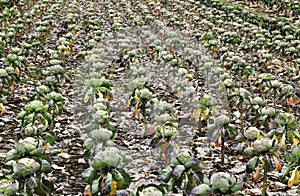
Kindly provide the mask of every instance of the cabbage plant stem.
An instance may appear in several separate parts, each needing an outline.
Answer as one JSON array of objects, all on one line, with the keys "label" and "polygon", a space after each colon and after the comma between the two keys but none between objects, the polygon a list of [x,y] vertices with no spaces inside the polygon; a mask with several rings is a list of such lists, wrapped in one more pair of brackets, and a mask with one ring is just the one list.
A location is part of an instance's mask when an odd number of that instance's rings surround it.
[{"label": "cabbage plant stem", "polygon": [[263,185],[262,196],[267,196],[267,192],[266,191],[268,186],[267,183],[267,172],[268,172],[266,168],[264,168],[263,181]]},{"label": "cabbage plant stem", "polygon": [[55,113],[54,108],[52,108],[51,115],[51,121],[50,126],[50,130],[53,130],[54,128],[54,123],[55,123],[54,119],[55,117]]},{"label": "cabbage plant stem", "polygon": [[224,163],[224,158],[225,150],[225,146],[224,141],[225,143],[224,138],[224,128],[222,128],[221,133],[221,163]]}]

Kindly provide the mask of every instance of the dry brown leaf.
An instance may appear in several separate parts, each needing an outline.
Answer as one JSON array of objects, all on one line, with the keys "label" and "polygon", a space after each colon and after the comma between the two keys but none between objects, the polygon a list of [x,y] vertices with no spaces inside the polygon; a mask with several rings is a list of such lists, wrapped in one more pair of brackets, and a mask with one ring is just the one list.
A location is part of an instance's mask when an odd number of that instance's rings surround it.
[{"label": "dry brown leaf", "polygon": [[18,76],[20,76],[20,71],[18,67],[17,68],[16,66],[15,71]]},{"label": "dry brown leaf", "polygon": [[139,109],[135,109],[132,114],[132,116],[137,116],[135,115],[139,114]]},{"label": "dry brown leaf", "polygon": [[106,99],[109,101],[113,100],[112,99],[112,98],[109,93],[106,95]]},{"label": "dry brown leaf", "polygon": [[295,106],[299,104],[299,100],[295,97],[293,96],[289,98],[286,100],[286,105],[291,106]]},{"label": "dry brown leaf", "polygon": [[106,176],[102,176],[101,187],[103,191],[105,187],[105,182]]},{"label": "dry brown leaf", "polygon": [[252,180],[255,182],[259,179],[260,175],[261,167],[257,167],[255,172],[252,177]]},{"label": "dry brown leaf", "polygon": [[215,143],[215,146],[218,147],[222,146],[221,145],[221,135]]},{"label": "dry brown leaf", "polygon": [[274,156],[273,155],[274,164],[275,162],[275,167],[278,172],[281,172],[282,168],[282,163],[278,157]]},{"label": "dry brown leaf", "polygon": [[64,87],[66,86],[66,80],[64,78],[61,83],[61,86]]}]

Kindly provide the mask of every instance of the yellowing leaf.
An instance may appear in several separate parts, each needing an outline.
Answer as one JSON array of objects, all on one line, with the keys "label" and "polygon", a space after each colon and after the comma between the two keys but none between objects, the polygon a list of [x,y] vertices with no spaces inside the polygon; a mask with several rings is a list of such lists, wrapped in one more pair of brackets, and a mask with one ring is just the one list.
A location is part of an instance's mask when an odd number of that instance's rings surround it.
[{"label": "yellowing leaf", "polygon": [[89,96],[86,94],[84,98],[84,103],[87,103],[89,100]]},{"label": "yellowing leaf", "polygon": [[43,147],[45,150],[50,150],[50,148],[47,142],[44,142]]},{"label": "yellowing leaf", "polygon": [[182,93],[183,92],[179,91],[175,94],[180,98],[182,98]]},{"label": "yellowing leaf", "polygon": [[201,117],[204,121],[205,120],[207,119],[209,115],[210,109],[206,109],[204,112],[204,114],[203,112]]},{"label": "yellowing leaf", "polygon": [[90,185],[87,185],[84,190],[84,192],[83,196],[92,196],[92,193]]},{"label": "yellowing leaf", "polygon": [[197,109],[194,114],[194,116],[195,120],[199,120],[201,113],[201,109]]},{"label": "yellowing leaf", "polygon": [[109,196],[113,196],[116,192],[117,190],[118,182],[113,180],[112,179],[111,186],[111,193],[110,191]]},{"label": "yellowing leaf", "polygon": [[166,154],[167,153],[168,143],[169,142],[165,141],[164,142],[161,146],[161,152],[162,154]]},{"label": "yellowing leaf", "polygon": [[265,137],[264,133],[260,131],[259,136],[258,134],[258,139],[260,139],[265,138]]},{"label": "yellowing leaf", "polygon": [[278,73],[282,73],[284,70],[280,65],[277,70]]},{"label": "yellowing leaf", "polygon": [[297,185],[299,182],[299,169],[298,171],[299,166],[297,167],[293,170],[293,171],[291,176],[288,181],[288,187],[292,187],[293,185]]},{"label": "yellowing leaf", "polygon": [[132,114],[132,116],[136,116],[139,112],[139,109],[135,109]]},{"label": "yellowing leaf", "polygon": [[299,144],[299,139],[295,137],[293,137],[292,142],[293,140],[293,145],[296,146]]},{"label": "yellowing leaf", "polygon": [[16,66],[15,71],[18,76],[20,76],[20,71],[18,67],[17,68]]},{"label": "yellowing leaf", "polygon": [[111,95],[108,93],[107,94],[105,98],[109,101],[113,100],[112,99]]},{"label": "yellowing leaf", "polygon": [[243,75],[242,78],[244,80],[246,80],[248,76],[247,75]]},{"label": "yellowing leaf", "polygon": [[43,36],[45,41],[49,36],[49,34],[44,34]]},{"label": "yellowing leaf", "polygon": [[136,64],[139,63],[139,59],[137,58],[135,58],[135,62]]},{"label": "yellowing leaf", "polygon": [[76,41],[74,40],[71,41],[71,46],[74,46],[76,43]]},{"label": "yellowing leaf", "polygon": [[1,102],[0,104],[0,114],[1,116],[5,114],[6,112],[6,110],[3,104]]},{"label": "yellowing leaf", "polygon": [[285,144],[286,139],[286,135],[284,132],[280,140],[280,146],[279,146],[281,150],[284,150],[286,146],[286,142]]},{"label": "yellowing leaf", "polygon": [[16,83],[13,79],[9,88],[10,91],[14,90],[14,86],[16,86]]},{"label": "yellowing leaf", "polygon": [[68,49],[66,52],[65,50],[65,55],[69,56],[71,53],[70,49],[69,51]]},{"label": "yellowing leaf", "polygon": [[101,93],[99,90],[97,94],[98,96],[98,97],[102,99],[104,97],[102,93]]},{"label": "yellowing leaf", "polygon": [[132,97],[130,97],[127,102],[125,106],[127,109],[129,107],[132,99]]},{"label": "yellowing leaf", "polygon": [[135,105],[135,109],[138,109],[140,102],[141,101],[137,101]]},{"label": "yellowing leaf", "polygon": [[61,83],[61,86],[64,87],[66,86],[66,80],[64,78]]},{"label": "yellowing leaf", "polygon": [[251,79],[255,78],[255,76],[251,74],[250,76],[249,74],[249,79]]}]

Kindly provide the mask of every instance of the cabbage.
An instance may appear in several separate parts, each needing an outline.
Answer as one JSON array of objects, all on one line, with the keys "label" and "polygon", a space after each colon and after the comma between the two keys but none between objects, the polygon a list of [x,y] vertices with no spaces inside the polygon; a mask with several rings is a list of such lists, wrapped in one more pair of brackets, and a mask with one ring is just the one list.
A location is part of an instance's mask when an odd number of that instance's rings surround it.
[{"label": "cabbage", "polygon": [[23,153],[29,152],[29,153],[34,150],[38,148],[39,146],[39,140],[35,138],[31,137],[28,137],[24,139],[20,139],[19,142],[16,143],[15,148],[18,152]]},{"label": "cabbage", "polygon": [[253,147],[254,149],[257,153],[261,153],[269,151],[272,147],[272,140],[269,138],[264,138],[262,139],[257,140],[253,143]]},{"label": "cabbage", "polygon": [[163,135],[163,137],[169,137],[169,138],[173,136],[176,132],[177,131],[176,127],[170,126],[164,126],[161,131]]},{"label": "cabbage", "polygon": [[175,180],[179,180],[184,172],[185,170],[185,169],[184,165],[177,165],[173,170],[172,175]]},{"label": "cabbage", "polygon": [[168,182],[171,177],[173,170],[173,168],[169,166],[167,166],[167,167],[161,170],[159,174],[159,180],[163,181],[164,182]]},{"label": "cabbage", "polygon": [[198,186],[194,188],[193,188],[190,194],[190,196],[206,196],[212,193],[213,191],[210,187],[210,186],[206,184],[202,184]]},{"label": "cabbage", "polygon": [[149,90],[150,89],[145,88],[141,89],[139,92],[138,90],[138,95],[140,98],[149,99],[151,98],[152,94]]},{"label": "cabbage", "polygon": [[40,169],[40,164],[36,161],[34,159],[28,158],[23,158],[18,161],[18,162],[13,165],[13,170],[15,175],[21,176],[30,175],[36,172]]},{"label": "cabbage", "polygon": [[113,135],[112,132],[105,128],[100,127],[99,129],[96,129],[92,131],[91,132],[90,134],[92,139],[99,141],[105,142],[109,140],[112,136]]},{"label": "cabbage", "polygon": [[115,167],[120,166],[121,163],[123,158],[119,149],[115,147],[107,147],[104,151],[100,151],[95,155],[93,160],[92,163],[92,167],[96,170],[100,170],[107,166]]},{"label": "cabbage", "polygon": [[227,116],[223,114],[215,118],[215,122],[214,122],[216,125],[223,126],[229,123],[230,122],[230,118]]},{"label": "cabbage", "polygon": [[28,111],[36,111],[38,109],[42,108],[44,105],[41,101],[37,100],[33,100],[35,101],[32,101],[28,104],[25,106],[25,110]]},{"label": "cabbage", "polygon": [[0,69],[0,77],[4,77],[3,78],[8,76],[8,74],[5,69]]},{"label": "cabbage", "polygon": [[257,139],[260,133],[260,131],[255,127],[249,127],[244,133],[245,138],[249,140],[253,140]]},{"label": "cabbage", "polygon": [[19,156],[19,154],[17,150],[13,149],[9,150],[6,154],[6,161],[8,161],[13,160]]},{"label": "cabbage", "polygon": [[37,133],[37,128],[34,126],[27,126],[24,131],[25,134],[28,135],[36,135]]},{"label": "cabbage", "polygon": [[262,105],[264,103],[262,98],[260,97],[256,97],[254,98],[253,98],[251,102],[252,102],[253,105]]},{"label": "cabbage", "polygon": [[231,176],[230,174],[223,172],[217,172],[219,173],[214,173],[211,177],[210,182],[213,189],[214,190],[219,190],[223,193],[227,193],[236,183],[236,181],[235,177]]},{"label": "cabbage", "polygon": [[62,95],[56,92],[49,92],[51,93],[47,94],[46,98],[49,100],[52,100],[58,102],[64,101],[65,99]]},{"label": "cabbage", "polygon": [[101,110],[97,110],[95,115],[96,119],[99,123],[101,123],[105,122],[106,119],[109,119],[109,115],[107,111]]},{"label": "cabbage", "polygon": [[44,154],[45,150],[42,146],[41,148],[37,148],[29,152],[30,155],[37,156],[42,156],[40,155]]},{"label": "cabbage", "polygon": [[105,104],[101,103],[95,103],[93,106],[94,109],[97,110],[107,110],[107,106]]},{"label": "cabbage", "polygon": [[18,192],[19,186],[17,182],[13,183],[13,181],[4,178],[0,180],[0,194],[4,194],[5,196],[9,196],[16,195],[17,190]]},{"label": "cabbage", "polygon": [[247,147],[246,149],[245,147],[244,153],[246,156],[250,156],[250,157],[254,155],[255,153],[255,151],[253,147]]},{"label": "cabbage", "polygon": [[91,150],[94,146],[94,140],[91,138],[87,138],[84,142],[83,146],[84,146],[85,149]]}]

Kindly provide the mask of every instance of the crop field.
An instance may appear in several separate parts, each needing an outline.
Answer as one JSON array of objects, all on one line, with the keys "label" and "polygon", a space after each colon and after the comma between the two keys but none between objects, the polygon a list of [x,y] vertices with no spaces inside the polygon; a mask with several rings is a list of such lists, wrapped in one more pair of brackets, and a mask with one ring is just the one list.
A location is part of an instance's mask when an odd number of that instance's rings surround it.
[{"label": "crop field", "polygon": [[0,0],[0,196],[28,195],[111,196],[149,196],[266,195],[300,195],[300,57],[300,2],[294,0],[72,0]]}]

